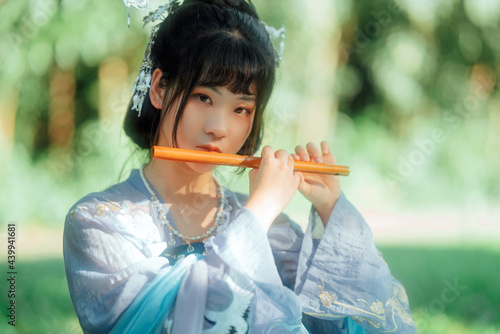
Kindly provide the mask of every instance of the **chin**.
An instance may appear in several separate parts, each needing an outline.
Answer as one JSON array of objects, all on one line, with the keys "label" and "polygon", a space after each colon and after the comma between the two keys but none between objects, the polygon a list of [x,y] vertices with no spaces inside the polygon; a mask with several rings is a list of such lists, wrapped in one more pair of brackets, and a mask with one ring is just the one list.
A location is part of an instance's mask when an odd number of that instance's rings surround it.
[{"label": "chin", "polygon": [[219,166],[215,165],[198,163],[194,163],[186,162],[186,165],[193,171],[201,174],[204,173],[210,172],[214,170]]}]

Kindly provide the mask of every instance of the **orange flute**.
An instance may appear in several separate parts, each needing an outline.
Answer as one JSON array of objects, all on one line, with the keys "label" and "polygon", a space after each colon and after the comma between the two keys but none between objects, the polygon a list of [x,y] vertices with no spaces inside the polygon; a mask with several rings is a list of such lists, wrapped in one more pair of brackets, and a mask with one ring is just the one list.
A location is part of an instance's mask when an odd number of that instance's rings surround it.
[{"label": "orange flute", "polygon": [[[258,168],[260,165],[261,158],[259,157],[248,156],[211,152],[174,148],[158,146],[153,146],[151,150],[151,157],[154,159],[160,159],[176,161],[211,164],[251,168]],[[350,168],[347,166],[331,165],[311,162],[295,161],[294,164],[294,170],[304,172],[329,174],[347,176],[350,174]]]}]

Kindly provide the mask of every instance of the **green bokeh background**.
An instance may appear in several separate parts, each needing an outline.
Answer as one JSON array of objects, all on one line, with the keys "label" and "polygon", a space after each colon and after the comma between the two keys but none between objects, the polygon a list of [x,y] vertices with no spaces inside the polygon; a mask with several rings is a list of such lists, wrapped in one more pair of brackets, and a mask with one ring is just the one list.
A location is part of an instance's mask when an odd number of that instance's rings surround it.
[{"label": "green bokeh background", "polygon": [[[293,152],[295,145],[328,140],[339,163],[351,166],[351,176],[341,179],[344,192],[361,211],[374,231],[374,237],[395,276],[404,283],[420,333],[500,333],[500,245],[500,94],[497,84],[500,73],[500,0],[300,0],[254,0],[263,21],[276,27],[286,26],[287,35],[275,93],[267,111],[264,143]],[[9,0],[0,2],[0,155],[0,188],[1,254],[6,254],[7,223],[17,224],[17,327],[8,326],[5,315],[8,298],[2,282],[0,333],[79,333],[79,327],[67,292],[61,250],[61,235],[65,216],[70,206],[86,193],[103,189],[127,177],[130,169],[139,166],[146,154],[137,151],[121,130],[123,117],[149,36],[150,25],[143,29],[141,20],[146,13],[132,8],[130,29],[126,28],[126,9],[121,0]],[[304,226],[310,205],[299,194],[285,210]],[[225,185],[244,191],[247,186],[246,176],[237,177],[227,167],[218,173]],[[7,278],[7,261],[0,262],[1,274]],[[462,287],[450,295],[449,283]],[[160,2],[151,0],[150,9],[155,9]]]}]

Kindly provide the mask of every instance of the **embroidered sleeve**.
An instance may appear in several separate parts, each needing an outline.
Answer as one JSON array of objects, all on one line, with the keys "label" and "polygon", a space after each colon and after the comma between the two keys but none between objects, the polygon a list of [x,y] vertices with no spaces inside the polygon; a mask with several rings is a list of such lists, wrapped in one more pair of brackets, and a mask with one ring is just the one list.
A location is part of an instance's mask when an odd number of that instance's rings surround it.
[{"label": "embroidered sleeve", "polygon": [[310,224],[312,224],[311,231],[311,237],[314,239],[321,239],[324,233],[325,229],[324,225],[318,213],[315,209],[316,208],[312,207],[311,212]]},{"label": "embroidered sleeve", "polygon": [[317,244],[313,243],[311,222],[304,238],[304,245],[310,240],[311,246],[303,249],[298,261],[295,290],[301,300],[304,312],[309,315],[321,319],[328,319],[335,320],[347,317],[351,317],[369,333],[383,333],[387,332],[408,333],[415,333],[415,328],[412,321],[407,298],[403,287],[397,280],[393,278],[388,267],[373,243],[372,234],[361,215],[357,211],[343,195],[338,200],[322,236]]}]

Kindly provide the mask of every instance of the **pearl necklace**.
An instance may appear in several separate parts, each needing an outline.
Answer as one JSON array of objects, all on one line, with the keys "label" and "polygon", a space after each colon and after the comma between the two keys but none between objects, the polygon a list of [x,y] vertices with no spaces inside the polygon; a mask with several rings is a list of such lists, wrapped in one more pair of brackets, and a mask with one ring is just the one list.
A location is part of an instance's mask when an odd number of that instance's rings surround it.
[{"label": "pearl necklace", "polygon": [[184,235],[174,228],[166,218],[166,214],[161,207],[160,201],[151,187],[143,172],[144,164],[140,168],[139,173],[144,185],[151,196],[151,201],[153,205],[157,210],[160,222],[160,225],[166,225],[169,232],[169,244],[174,246],[176,242],[173,237],[175,235],[185,242],[184,243],[188,245],[187,250],[190,253],[194,251],[194,248],[191,244],[191,242],[203,239],[203,243],[217,228],[217,232],[219,232],[220,222],[224,211],[224,207],[227,203],[224,192],[216,178],[215,181],[217,186],[218,206],[214,224],[211,228],[201,235],[190,237]]}]

